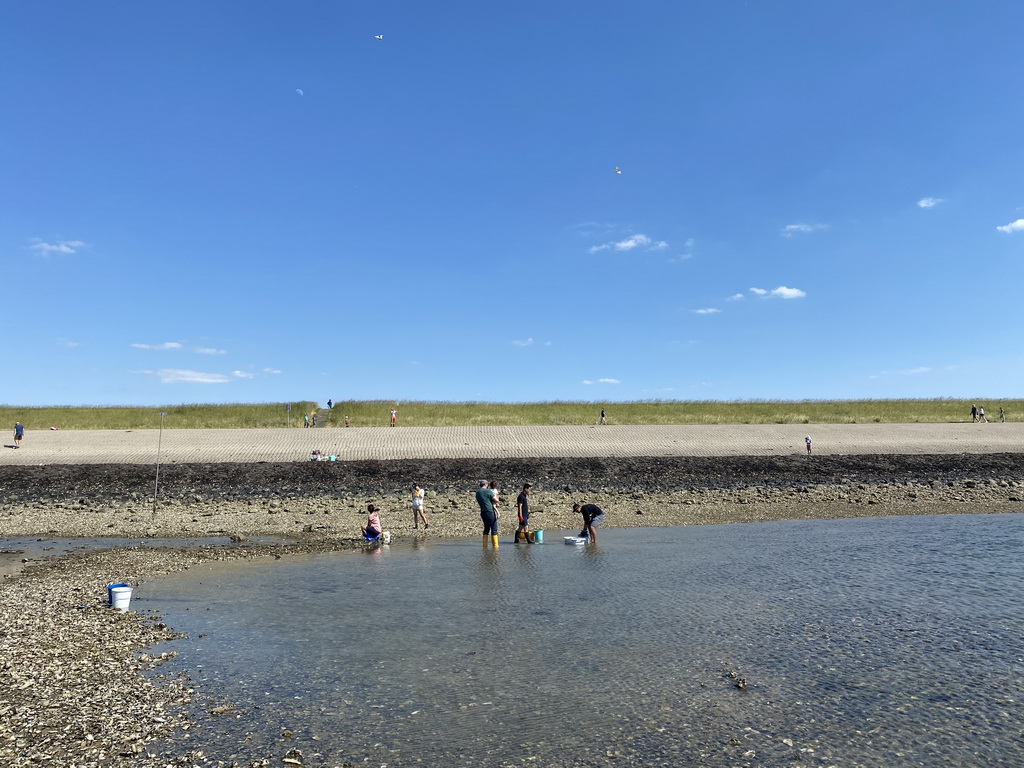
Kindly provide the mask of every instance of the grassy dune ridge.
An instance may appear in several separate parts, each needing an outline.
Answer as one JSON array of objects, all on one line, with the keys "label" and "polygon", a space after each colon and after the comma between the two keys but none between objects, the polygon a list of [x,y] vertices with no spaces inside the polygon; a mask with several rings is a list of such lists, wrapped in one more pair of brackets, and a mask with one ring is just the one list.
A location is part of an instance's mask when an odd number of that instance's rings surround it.
[{"label": "grassy dune ridge", "polygon": [[[802,424],[904,423],[945,423],[970,421],[971,401],[941,398],[920,400],[784,401],[665,401],[607,402],[558,401],[531,403],[353,401],[337,401],[320,426],[343,427],[347,415],[352,427],[387,427],[391,408],[398,409],[397,426],[499,426],[576,425],[597,423],[603,406],[608,424],[633,425]],[[288,403],[171,405],[153,408],[104,406],[0,407],[0,425],[11,427],[18,420],[31,431],[51,428],[86,430],[117,429],[152,429],[160,426],[159,411],[165,411],[164,429],[236,428],[303,428],[303,416],[317,413],[321,406],[311,400]],[[998,421],[1000,407],[1004,408],[1008,421],[1024,421],[1024,399],[993,400],[975,402],[985,408],[988,421]]]}]

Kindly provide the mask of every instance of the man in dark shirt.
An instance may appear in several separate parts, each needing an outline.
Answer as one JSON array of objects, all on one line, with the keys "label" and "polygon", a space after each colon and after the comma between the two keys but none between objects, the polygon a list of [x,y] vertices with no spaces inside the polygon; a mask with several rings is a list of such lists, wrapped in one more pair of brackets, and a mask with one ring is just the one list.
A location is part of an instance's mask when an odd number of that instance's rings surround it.
[{"label": "man in dark shirt", "polygon": [[580,538],[588,537],[591,544],[596,544],[596,527],[604,519],[604,514],[599,506],[592,504],[577,504],[573,506],[573,512],[582,514],[584,527],[580,534]]},{"label": "man in dark shirt", "polygon": [[525,483],[520,494],[518,495],[516,503],[519,527],[517,529],[514,541],[518,543],[521,536],[527,543],[532,543],[528,528],[529,514],[528,495],[532,487],[530,483]]}]

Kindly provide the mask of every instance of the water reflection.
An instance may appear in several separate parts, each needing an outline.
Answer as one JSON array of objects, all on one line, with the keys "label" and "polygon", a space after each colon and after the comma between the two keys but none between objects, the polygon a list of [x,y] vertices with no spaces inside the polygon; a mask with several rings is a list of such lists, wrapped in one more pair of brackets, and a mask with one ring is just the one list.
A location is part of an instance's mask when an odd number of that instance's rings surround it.
[{"label": "water reflection", "polygon": [[1023,764],[1021,731],[1024,611],[1019,589],[1024,571],[1024,516],[930,517],[666,529],[605,530],[597,547],[564,546],[555,531],[546,545],[502,543],[498,551],[480,549],[479,540],[395,544],[371,552],[213,565],[142,587],[139,596],[193,638],[178,643],[180,663],[247,711],[239,721],[215,719],[201,728],[209,752],[221,759],[238,751],[240,722],[254,728],[245,745],[256,754],[285,752],[276,739],[286,727],[313,766],[368,760],[396,767],[410,765],[688,765],[791,764],[798,756],[802,765]]}]

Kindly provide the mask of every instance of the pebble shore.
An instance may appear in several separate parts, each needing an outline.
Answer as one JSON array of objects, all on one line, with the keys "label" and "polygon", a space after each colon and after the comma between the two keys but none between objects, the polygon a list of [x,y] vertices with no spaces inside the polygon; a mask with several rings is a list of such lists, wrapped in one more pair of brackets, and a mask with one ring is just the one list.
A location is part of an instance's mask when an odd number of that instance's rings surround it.
[{"label": "pebble shore", "polygon": [[[162,477],[161,495],[153,505],[151,466],[128,464],[0,466],[0,538],[110,537],[149,538],[234,537],[230,546],[138,546],[51,558],[14,553],[0,554],[22,570],[0,583],[0,764],[14,766],[246,766],[302,764],[302,757],[287,754],[252,756],[236,762],[219,762],[203,754],[200,722],[186,714],[186,705],[217,714],[187,678],[163,676],[160,644],[175,635],[157,616],[106,608],[106,587],[113,579],[134,583],[214,558],[256,558],[361,546],[355,537],[369,502],[381,506],[384,525],[396,538],[476,535],[480,519],[471,494],[479,478],[497,479],[506,501],[502,540],[511,546],[514,497],[523,481],[534,483],[532,526],[549,530],[576,529],[580,519],[571,512],[572,501],[595,502],[607,511],[605,527],[661,526],[918,514],[1024,512],[1024,454],[990,454],[733,457],[474,459],[173,465]],[[426,486],[429,530],[414,529],[408,493],[414,481]],[[282,536],[292,543],[251,543],[254,536]]]}]

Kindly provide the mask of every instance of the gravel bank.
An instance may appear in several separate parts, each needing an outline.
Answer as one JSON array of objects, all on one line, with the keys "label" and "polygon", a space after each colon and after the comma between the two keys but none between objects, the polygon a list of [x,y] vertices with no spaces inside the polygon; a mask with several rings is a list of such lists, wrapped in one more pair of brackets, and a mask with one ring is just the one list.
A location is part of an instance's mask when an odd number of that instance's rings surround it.
[{"label": "gravel bank", "polygon": [[[188,680],[162,677],[159,650],[146,650],[174,635],[156,616],[118,613],[103,607],[106,585],[114,578],[131,583],[211,558],[250,557],[352,547],[368,501],[381,505],[384,524],[396,537],[475,535],[480,521],[471,493],[480,477],[497,479],[510,503],[524,479],[534,483],[533,525],[553,530],[575,528],[580,522],[571,512],[571,501],[588,500],[607,510],[606,527],[659,526],[839,517],[1024,511],[1024,454],[948,454],[932,456],[901,455],[478,460],[474,459],[238,464],[177,464],[162,471],[159,503],[154,517],[150,465],[107,464],[0,467],[0,536],[163,537],[286,535],[296,544],[189,548],[135,547],[28,563],[23,573],[0,583],[0,764],[15,766],[154,766],[217,765],[202,754],[201,724],[188,722],[182,706],[198,694]],[[414,481],[428,488],[429,531],[413,530],[408,498]],[[287,752],[283,751],[254,764],[278,765]],[[510,538],[512,513],[506,511],[503,540]]]}]

